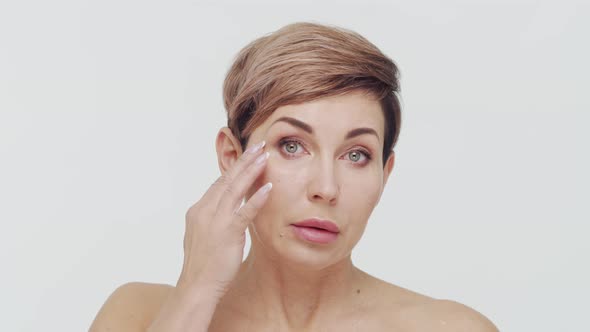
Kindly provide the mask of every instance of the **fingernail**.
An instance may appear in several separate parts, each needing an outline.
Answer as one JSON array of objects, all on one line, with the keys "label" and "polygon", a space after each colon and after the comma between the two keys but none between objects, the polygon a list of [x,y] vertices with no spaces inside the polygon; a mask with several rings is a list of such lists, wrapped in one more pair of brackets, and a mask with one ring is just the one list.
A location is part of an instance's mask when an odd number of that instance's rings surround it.
[{"label": "fingernail", "polygon": [[255,161],[256,164],[260,164],[264,162],[268,157],[270,153],[269,152],[265,152],[264,154],[258,157]]},{"label": "fingernail", "polygon": [[263,141],[251,146],[248,150],[247,148],[246,152],[251,153],[255,153],[261,149],[265,144],[265,141]]},{"label": "fingernail", "polygon": [[264,185],[261,189],[261,191],[263,194],[269,192],[272,187],[272,182],[268,182],[268,183]]}]

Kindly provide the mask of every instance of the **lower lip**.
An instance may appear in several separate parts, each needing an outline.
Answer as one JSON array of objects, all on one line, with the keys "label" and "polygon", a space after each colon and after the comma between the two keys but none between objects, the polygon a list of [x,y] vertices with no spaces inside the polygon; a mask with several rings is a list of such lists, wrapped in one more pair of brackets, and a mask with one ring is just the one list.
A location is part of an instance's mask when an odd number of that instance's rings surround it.
[{"label": "lower lip", "polygon": [[335,233],[324,230],[319,229],[310,227],[303,227],[291,225],[293,228],[296,235],[301,239],[316,243],[325,244],[330,243],[336,240],[338,233]]}]

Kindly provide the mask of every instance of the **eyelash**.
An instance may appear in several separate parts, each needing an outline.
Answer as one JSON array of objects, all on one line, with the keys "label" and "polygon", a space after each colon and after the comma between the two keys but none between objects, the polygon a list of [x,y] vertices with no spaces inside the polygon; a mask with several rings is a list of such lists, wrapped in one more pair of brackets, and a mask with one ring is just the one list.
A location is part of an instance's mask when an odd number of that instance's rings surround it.
[{"label": "eyelash", "polygon": [[[347,153],[354,152],[358,152],[364,155],[367,161],[363,162],[351,162],[354,164],[360,165],[364,165],[368,163],[372,160],[372,156],[371,153],[364,149],[355,149],[347,152]],[[301,141],[295,138],[284,138],[280,140],[279,139],[278,145],[281,150],[282,150],[283,146],[288,143],[295,143],[299,144],[305,148],[306,145]],[[293,155],[292,154],[285,152],[286,154],[291,155]],[[280,151],[283,152],[285,151]]]}]

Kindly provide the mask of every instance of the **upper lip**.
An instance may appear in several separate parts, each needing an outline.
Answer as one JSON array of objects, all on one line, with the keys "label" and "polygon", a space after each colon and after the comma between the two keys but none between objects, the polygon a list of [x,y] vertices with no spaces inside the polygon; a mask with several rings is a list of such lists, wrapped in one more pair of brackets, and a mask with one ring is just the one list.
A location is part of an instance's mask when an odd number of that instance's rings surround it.
[{"label": "upper lip", "polygon": [[339,233],[339,227],[334,223],[328,220],[324,220],[317,218],[312,218],[293,223],[293,225],[294,225],[302,227],[312,227],[326,230],[335,233]]}]

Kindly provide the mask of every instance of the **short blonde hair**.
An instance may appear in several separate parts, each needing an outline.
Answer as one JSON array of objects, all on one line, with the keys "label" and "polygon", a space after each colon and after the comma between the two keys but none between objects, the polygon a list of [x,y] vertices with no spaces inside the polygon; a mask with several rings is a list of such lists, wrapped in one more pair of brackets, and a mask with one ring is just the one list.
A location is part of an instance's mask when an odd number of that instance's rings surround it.
[{"label": "short blonde hair", "polygon": [[239,52],[225,78],[223,89],[223,98],[228,117],[228,127],[240,142],[243,150],[247,145],[249,136],[255,128],[267,119],[278,107],[311,101],[315,99],[342,94],[353,91],[364,91],[375,97],[381,104],[385,119],[383,155],[383,166],[393,150],[398,138],[401,125],[401,111],[398,97],[399,89],[399,72],[397,66],[374,45],[357,33],[343,28],[307,22],[300,22],[287,25],[272,33],[252,41]]}]

